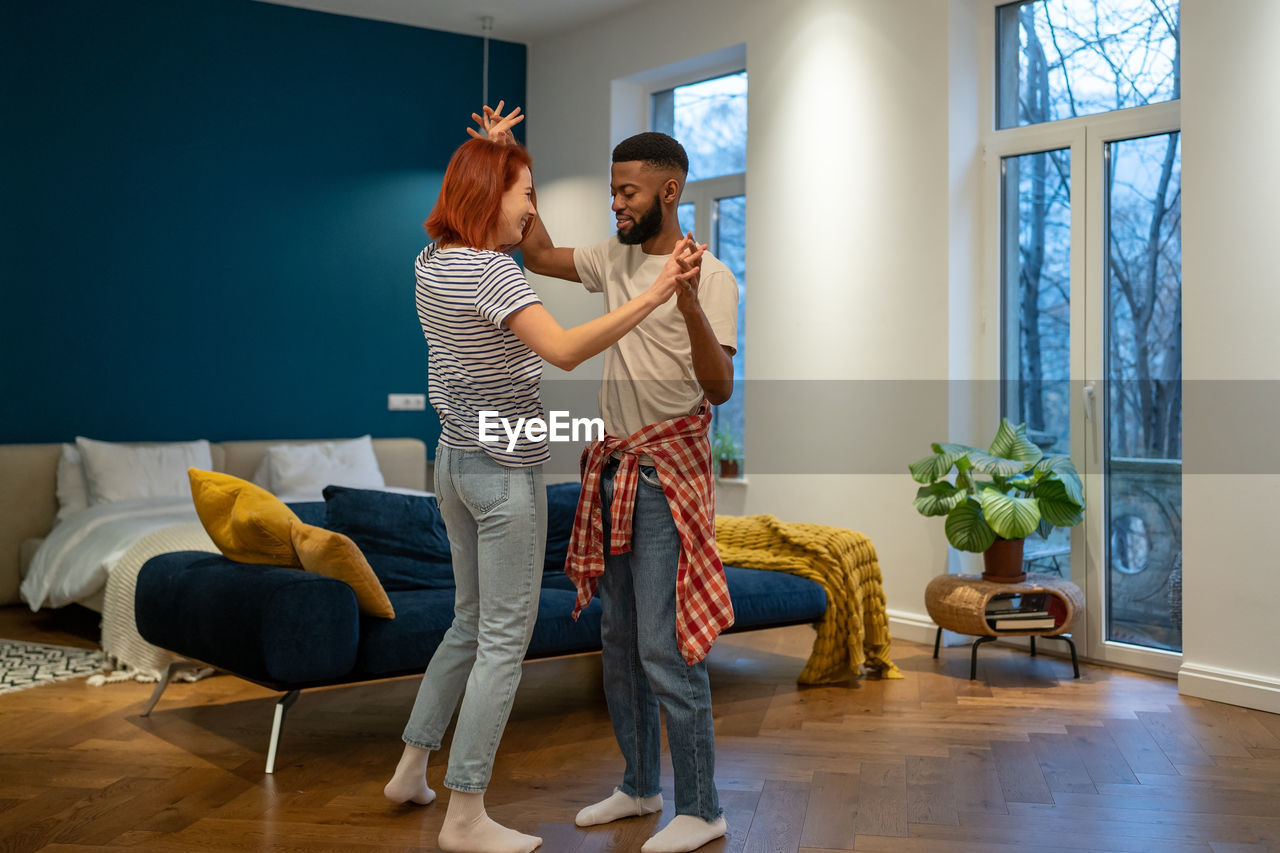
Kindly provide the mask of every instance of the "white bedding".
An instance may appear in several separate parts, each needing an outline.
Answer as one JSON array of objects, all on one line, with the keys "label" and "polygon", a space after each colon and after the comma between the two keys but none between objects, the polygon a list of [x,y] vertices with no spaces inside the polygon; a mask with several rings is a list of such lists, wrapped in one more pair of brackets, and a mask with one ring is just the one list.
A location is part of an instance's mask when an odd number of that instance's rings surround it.
[{"label": "white bedding", "polygon": [[199,521],[190,497],[150,497],[97,505],[75,512],[57,523],[36,552],[20,589],[22,596],[34,612],[42,607],[59,607],[92,596],[102,589],[113,565],[136,543],[149,533],[171,525]]},{"label": "white bedding", "polygon": [[[36,551],[19,592],[34,612],[43,607],[57,608],[93,596],[102,590],[115,563],[148,534],[170,526],[199,520],[190,496],[141,498],[96,505],[74,512],[58,522]],[[322,494],[284,496],[285,503],[323,501]],[[384,486],[383,491],[429,497],[433,492]]]}]

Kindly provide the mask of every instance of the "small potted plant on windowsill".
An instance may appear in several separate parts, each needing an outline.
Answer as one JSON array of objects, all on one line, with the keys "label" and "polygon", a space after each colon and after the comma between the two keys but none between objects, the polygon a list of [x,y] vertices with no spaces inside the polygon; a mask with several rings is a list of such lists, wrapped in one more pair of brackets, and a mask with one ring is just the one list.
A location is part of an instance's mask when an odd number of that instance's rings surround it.
[{"label": "small potted plant on windowsill", "polygon": [[984,554],[985,580],[1010,583],[1023,581],[1022,554],[1025,538],[1036,531],[1046,538],[1054,526],[1071,527],[1083,521],[1084,505],[1081,477],[1067,456],[1048,456],[1028,438],[1025,423],[1014,427],[1004,418],[988,450],[950,443],[933,443],[934,453],[909,465],[912,478],[925,485],[919,489],[913,505],[924,516],[946,516],[945,529],[948,541],[959,550]]},{"label": "small potted plant on windowsill", "polygon": [[737,479],[740,474],[740,463],[742,456],[741,448],[733,437],[728,428],[723,425],[717,428],[712,438],[712,457],[717,460],[718,470],[718,476],[723,479]]}]

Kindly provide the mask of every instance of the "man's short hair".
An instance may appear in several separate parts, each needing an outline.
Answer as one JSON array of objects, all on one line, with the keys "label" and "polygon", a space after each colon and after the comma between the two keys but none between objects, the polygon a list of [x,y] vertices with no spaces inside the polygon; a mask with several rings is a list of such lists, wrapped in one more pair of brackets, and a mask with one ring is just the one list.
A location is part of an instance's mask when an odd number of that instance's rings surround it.
[{"label": "man's short hair", "polygon": [[644,132],[625,139],[614,148],[612,155],[612,163],[639,161],[656,167],[674,169],[687,176],[689,163],[687,153],[681,144],[669,135],[659,132]]}]

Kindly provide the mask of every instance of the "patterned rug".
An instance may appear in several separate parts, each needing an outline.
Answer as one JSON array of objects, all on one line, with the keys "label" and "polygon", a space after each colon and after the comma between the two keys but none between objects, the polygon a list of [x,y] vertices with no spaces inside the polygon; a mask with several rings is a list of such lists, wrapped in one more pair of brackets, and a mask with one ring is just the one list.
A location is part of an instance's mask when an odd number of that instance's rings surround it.
[{"label": "patterned rug", "polygon": [[0,695],[43,684],[97,672],[103,668],[103,656],[101,650],[77,648],[6,640],[0,639]]}]

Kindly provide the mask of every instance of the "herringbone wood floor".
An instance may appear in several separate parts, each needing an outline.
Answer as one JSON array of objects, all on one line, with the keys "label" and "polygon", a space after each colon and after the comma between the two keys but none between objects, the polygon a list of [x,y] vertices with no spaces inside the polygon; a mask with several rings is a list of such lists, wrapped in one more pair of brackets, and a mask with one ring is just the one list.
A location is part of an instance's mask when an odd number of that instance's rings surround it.
[{"label": "herringbone wood floor", "polygon": [[[1067,660],[988,646],[981,651],[978,682],[968,681],[968,647],[951,648],[934,662],[930,647],[899,642],[894,654],[907,679],[803,689],[793,683],[814,634],[799,627],[723,637],[710,657],[718,739],[717,780],[731,831],[706,853],[812,853],[819,851],[1235,851],[1280,849],[1280,716],[1179,697],[1171,680],[1086,665],[1075,682]],[[274,693],[225,676],[171,688],[149,720],[136,715],[152,687],[138,683],[89,688],[81,678],[0,697],[0,849],[8,851],[432,850],[444,807],[393,807],[380,794],[400,751],[399,734],[416,690],[416,678],[310,691],[290,710],[275,776],[262,773]],[[585,831],[571,825],[577,808],[610,792],[621,770],[600,691],[599,655],[528,663],[486,800],[495,819],[543,836],[546,853],[633,852],[671,813]],[[84,628],[14,608],[1,608],[0,636],[86,645]],[[443,760],[434,762],[428,779],[444,799]]]}]

